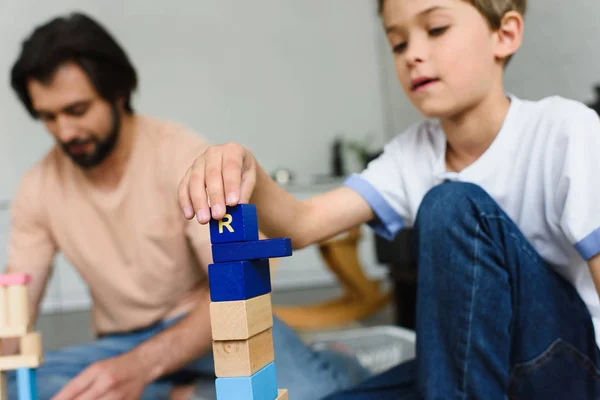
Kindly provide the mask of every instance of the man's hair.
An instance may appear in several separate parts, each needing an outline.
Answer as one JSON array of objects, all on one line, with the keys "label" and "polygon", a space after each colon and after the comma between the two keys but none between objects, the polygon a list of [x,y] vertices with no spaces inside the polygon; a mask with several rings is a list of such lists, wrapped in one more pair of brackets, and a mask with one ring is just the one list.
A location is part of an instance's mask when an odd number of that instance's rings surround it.
[{"label": "man's hair", "polygon": [[21,52],[11,71],[11,85],[26,108],[33,117],[37,119],[37,114],[33,108],[27,88],[27,80],[34,79],[46,83],[51,79],[58,68],[65,63],[72,62],[78,65],[86,74],[99,95],[113,105],[119,98],[124,98],[124,109],[132,114],[131,95],[137,86],[137,73],[125,52],[105,28],[91,18],[81,13],[73,13],[68,16],[58,17],[36,28],[31,35],[22,44]]},{"label": "man's hair", "polygon": [[[516,11],[524,16],[526,14],[527,6],[527,0],[462,0],[467,1],[475,7],[486,20],[489,26],[493,30],[497,30],[500,26],[502,19],[507,12]],[[385,0],[378,0],[379,15],[381,15],[383,11]],[[511,55],[505,59],[505,65],[511,60]]]}]

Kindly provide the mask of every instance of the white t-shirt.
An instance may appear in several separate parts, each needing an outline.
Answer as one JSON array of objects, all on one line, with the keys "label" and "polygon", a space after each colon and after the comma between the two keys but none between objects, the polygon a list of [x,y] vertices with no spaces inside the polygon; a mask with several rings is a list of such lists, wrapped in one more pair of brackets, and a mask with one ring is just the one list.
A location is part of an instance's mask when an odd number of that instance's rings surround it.
[{"label": "white t-shirt", "polygon": [[349,177],[345,185],[358,191],[369,203],[377,216],[370,224],[378,234],[390,240],[400,229],[413,225],[422,199],[431,188],[447,180],[475,183],[484,189],[499,205],[515,223],[541,256],[575,287],[591,313],[595,328],[597,342],[600,346],[600,302],[586,261],[600,252],[600,119],[595,112],[583,104],[556,96],[537,101],[525,101],[511,95],[511,104],[501,130],[490,147],[477,161],[459,173],[446,171],[445,160],[446,139],[439,122],[428,121],[417,124],[395,138],[385,146],[383,154],[371,162],[363,172]]}]

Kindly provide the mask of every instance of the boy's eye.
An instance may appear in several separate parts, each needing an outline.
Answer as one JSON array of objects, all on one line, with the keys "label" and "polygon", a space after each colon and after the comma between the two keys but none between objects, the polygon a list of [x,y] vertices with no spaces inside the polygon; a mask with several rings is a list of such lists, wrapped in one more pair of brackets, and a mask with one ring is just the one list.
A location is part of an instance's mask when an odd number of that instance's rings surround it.
[{"label": "boy's eye", "polygon": [[393,52],[398,54],[403,52],[406,48],[408,43],[404,42],[393,46]]},{"label": "boy's eye", "polygon": [[441,27],[430,29],[429,31],[429,35],[432,36],[439,36],[443,34],[448,28],[448,26],[443,26],[445,27]]}]

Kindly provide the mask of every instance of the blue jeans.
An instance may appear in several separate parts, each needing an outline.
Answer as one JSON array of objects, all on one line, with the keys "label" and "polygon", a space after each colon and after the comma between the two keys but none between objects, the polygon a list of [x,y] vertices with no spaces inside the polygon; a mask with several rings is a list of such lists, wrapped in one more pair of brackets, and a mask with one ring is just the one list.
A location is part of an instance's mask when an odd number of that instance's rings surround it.
[{"label": "blue jeans", "polygon": [[417,308],[417,347],[416,358],[368,380],[349,390],[330,396],[328,400],[470,399],[494,400],[499,399],[570,399],[600,399],[600,352],[597,346],[590,314],[573,286],[560,277],[538,254],[513,222],[484,190],[474,184],[447,182],[433,188],[425,197],[419,210],[414,229],[414,242],[418,265]]},{"label": "blue jeans", "polygon": [[[321,353],[315,352],[304,345],[292,329],[274,317],[273,338],[278,386],[289,390],[289,400],[319,399],[331,393],[351,386],[366,378],[365,372],[356,359],[339,354]],[[108,335],[88,344],[78,345],[55,351],[46,353],[44,362],[37,370],[38,400],[48,400],[84,369],[95,362],[120,355],[129,351],[139,344],[150,339],[175,323],[179,319],[173,319],[133,333]],[[143,400],[157,400],[168,399],[174,384],[180,384],[196,377],[214,378],[214,366],[212,354],[208,354],[177,372],[147,386],[141,398]],[[17,400],[17,393],[15,373],[8,373],[8,386],[9,400]]]}]

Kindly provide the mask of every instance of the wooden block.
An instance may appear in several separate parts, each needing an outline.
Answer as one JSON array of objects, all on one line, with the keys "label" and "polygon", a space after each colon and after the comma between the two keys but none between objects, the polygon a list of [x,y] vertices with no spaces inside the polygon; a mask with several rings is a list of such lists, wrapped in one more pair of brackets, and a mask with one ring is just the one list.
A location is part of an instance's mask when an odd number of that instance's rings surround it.
[{"label": "wooden block", "polygon": [[38,332],[31,332],[21,337],[20,348],[20,354],[24,356],[30,356],[41,357],[43,356],[41,334]]},{"label": "wooden block", "polygon": [[259,239],[257,211],[255,204],[240,204],[234,207],[226,207],[226,213],[223,219],[219,220],[211,219],[209,224],[210,230],[211,243],[225,243],[247,241],[255,241]]},{"label": "wooden block", "polygon": [[37,400],[36,375],[36,370],[28,368],[21,368],[17,370],[17,381],[19,396],[19,400]]},{"label": "wooden block", "polygon": [[217,378],[215,382],[216,388],[217,400],[228,400],[232,399],[239,400],[276,400],[278,393],[276,371],[274,362],[271,362],[251,376],[245,377],[235,377]]},{"label": "wooden block", "polygon": [[7,288],[4,286],[0,286],[0,331],[8,327],[9,320],[8,319],[8,297]]},{"label": "wooden block", "polygon": [[8,286],[7,290],[8,294],[7,298],[8,300],[8,324],[11,329],[20,329],[24,327],[27,331],[30,315],[29,307],[28,290],[27,286],[21,285],[16,285],[12,286]]},{"label": "wooden block", "polygon": [[11,273],[9,274],[4,274],[0,275],[0,285],[7,286],[19,285],[21,286],[29,284],[31,280],[31,275],[23,273]]},{"label": "wooden block", "polygon": [[231,377],[250,376],[274,360],[274,351],[272,337],[272,327],[246,340],[226,341],[213,341],[213,353],[215,369],[215,375],[218,377]]},{"label": "wooden block", "polygon": [[7,400],[8,396],[7,387],[7,380],[6,373],[1,371],[0,372],[0,400]]},{"label": "wooden block", "polygon": [[6,327],[0,330],[0,338],[8,338],[19,337],[24,335],[27,334],[29,330],[28,326],[24,325],[19,325],[21,326],[12,327],[14,326]]},{"label": "wooden block", "polygon": [[226,263],[210,264],[208,270],[211,301],[215,302],[245,300],[271,292],[271,282],[269,260],[264,258],[263,260],[243,261],[239,261]]},{"label": "wooden block", "polygon": [[277,400],[288,400],[288,390],[286,389],[282,389],[278,390],[278,395],[276,399]]},{"label": "wooden block", "polygon": [[287,257],[292,255],[292,247],[290,238],[274,238],[254,241],[213,244],[212,249],[213,261],[217,263],[234,261],[253,260],[269,258]]},{"label": "wooden block", "polygon": [[32,356],[18,355],[13,356],[4,356],[0,357],[0,371],[16,370],[22,368],[36,368],[40,365],[42,361],[42,357]]},{"label": "wooden block", "polygon": [[273,326],[273,321],[271,299],[270,293],[247,300],[225,302],[211,302],[210,307],[212,336],[213,340],[242,340],[247,339]]}]

